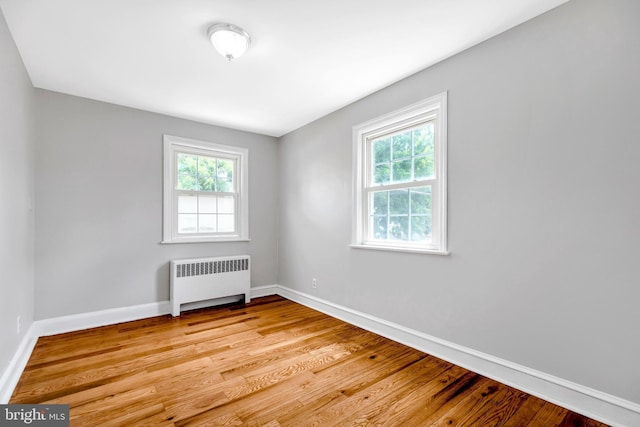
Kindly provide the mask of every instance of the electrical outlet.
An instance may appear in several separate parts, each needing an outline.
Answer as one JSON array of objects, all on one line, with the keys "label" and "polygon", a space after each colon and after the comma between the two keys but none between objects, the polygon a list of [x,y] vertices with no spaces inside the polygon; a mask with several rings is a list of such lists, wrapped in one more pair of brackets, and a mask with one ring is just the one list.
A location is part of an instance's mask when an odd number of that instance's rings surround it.
[{"label": "electrical outlet", "polygon": [[17,330],[17,334],[19,335],[21,331],[21,316],[17,316],[16,321]]},{"label": "electrical outlet", "polygon": [[312,281],[312,288],[316,288],[317,286],[317,282],[316,278],[313,278]]}]

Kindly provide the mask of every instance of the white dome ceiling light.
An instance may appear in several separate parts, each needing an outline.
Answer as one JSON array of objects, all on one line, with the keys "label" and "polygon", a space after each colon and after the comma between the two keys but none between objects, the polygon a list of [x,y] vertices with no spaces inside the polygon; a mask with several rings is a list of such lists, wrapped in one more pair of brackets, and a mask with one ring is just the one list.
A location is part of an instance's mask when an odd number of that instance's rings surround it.
[{"label": "white dome ceiling light", "polygon": [[225,23],[219,23],[211,26],[208,30],[208,37],[215,48],[219,53],[230,61],[243,55],[250,45],[251,39],[248,33],[244,30],[236,25]]}]

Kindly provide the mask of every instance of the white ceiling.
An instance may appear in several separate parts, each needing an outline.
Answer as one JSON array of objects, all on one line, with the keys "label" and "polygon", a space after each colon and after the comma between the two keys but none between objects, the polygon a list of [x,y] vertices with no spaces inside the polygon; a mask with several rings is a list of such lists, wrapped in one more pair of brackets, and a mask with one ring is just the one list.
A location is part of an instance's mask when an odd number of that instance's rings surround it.
[{"label": "white ceiling", "polygon": [[[561,4],[568,0],[220,0],[0,0],[0,5],[32,81],[36,87],[213,124],[276,136],[282,135]],[[252,45],[244,56],[229,63],[213,49],[206,36],[206,29],[215,22],[229,22],[241,26],[252,35]]]}]

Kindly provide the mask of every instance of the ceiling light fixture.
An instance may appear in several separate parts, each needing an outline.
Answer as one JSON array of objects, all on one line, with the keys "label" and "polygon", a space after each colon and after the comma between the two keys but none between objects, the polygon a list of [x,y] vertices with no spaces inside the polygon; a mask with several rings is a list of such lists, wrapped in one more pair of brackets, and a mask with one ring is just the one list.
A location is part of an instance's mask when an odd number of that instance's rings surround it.
[{"label": "ceiling light fixture", "polygon": [[251,39],[248,33],[244,30],[236,25],[225,23],[219,23],[211,26],[208,30],[208,37],[215,48],[219,53],[230,61],[243,55],[250,45]]}]

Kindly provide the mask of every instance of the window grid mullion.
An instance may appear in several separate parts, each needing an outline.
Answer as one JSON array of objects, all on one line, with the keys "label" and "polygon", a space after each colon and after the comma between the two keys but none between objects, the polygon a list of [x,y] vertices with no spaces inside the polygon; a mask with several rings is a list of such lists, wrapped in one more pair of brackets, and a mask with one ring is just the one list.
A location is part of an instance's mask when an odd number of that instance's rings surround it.
[{"label": "window grid mullion", "polygon": [[197,206],[196,213],[196,230],[199,234],[200,230],[200,194],[197,194],[196,197],[197,204],[195,205]]},{"label": "window grid mullion", "polygon": [[[216,201],[215,203],[216,207],[215,222],[215,232],[219,232],[219,197],[216,197]],[[216,167],[216,171],[217,173],[217,169]]]},{"label": "window grid mullion", "polygon": [[393,138],[391,138],[390,143],[390,149],[389,168],[389,183],[393,183],[393,174],[394,168],[393,166],[394,164],[393,159],[394,161],[393,154]]},{"label": "window grid mullion", "polygon": [[217,191],[218,189],[218,162],[221,160],[218,158],[217,157],[215,161],[214,174],[214,190]]},{"label": "window grid mullion", "polygon": [[386,223],[387,221],[386,228],[386,235],[385,240],[388,240],[389,238],[389,230],[391,214],[390,213],[390,195],[388,191],[387,193],[387,206]]},{"label": "window grid mullion", "polygon": [[388,160],[389,168],[389,182],[393,182],[393,139],[391,138],[389,142],[389,162]]},{"label": "window grid mullion", "polygon": [[410,241],[411,239],[411,232],[412,230],[411,225],[412,221],[411,220],[412,216],[411,214],[412,210],[411,195],[411,190],[407,188],[408,196],[409,209],[408,216],[408,233],[407,240]]},{"label": "window grid mullion", "polygon": [[412,129],[411,134],[411,180],[414,181],[415,179],[415,153],[414,149],[415,143],[414,139],[415,137],[415,133]]},{"label": "window grid mullion", "polygon": [[200,164],[199,157],[201,156],[195,156],[196,158],[196,191],[200,191],[200,185],[199,166],[199,162]]}]

